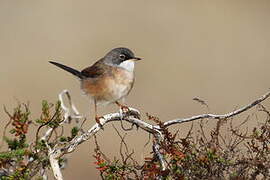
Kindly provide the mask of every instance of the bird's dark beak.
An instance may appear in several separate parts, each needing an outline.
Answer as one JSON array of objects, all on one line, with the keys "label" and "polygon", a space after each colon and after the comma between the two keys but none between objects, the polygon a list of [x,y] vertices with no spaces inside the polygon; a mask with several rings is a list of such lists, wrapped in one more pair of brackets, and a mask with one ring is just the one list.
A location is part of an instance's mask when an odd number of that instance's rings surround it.
[{"label": "bird's dark beak", "polygon": [[133,57],[133,58],[135,61],[142,60],[142,58],[137,57]]}]

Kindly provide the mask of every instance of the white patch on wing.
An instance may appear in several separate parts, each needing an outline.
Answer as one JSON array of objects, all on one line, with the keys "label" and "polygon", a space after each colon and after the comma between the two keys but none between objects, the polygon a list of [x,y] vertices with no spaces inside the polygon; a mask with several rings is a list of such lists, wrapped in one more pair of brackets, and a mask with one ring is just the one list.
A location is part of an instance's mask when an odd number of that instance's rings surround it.
[{"label": "white patch on wing", "polygon": [[134,70],[134,61],[132,60],[127,60],[123,62],[119,65],[119,66],[123,68],[128,71],[133,72]]}]

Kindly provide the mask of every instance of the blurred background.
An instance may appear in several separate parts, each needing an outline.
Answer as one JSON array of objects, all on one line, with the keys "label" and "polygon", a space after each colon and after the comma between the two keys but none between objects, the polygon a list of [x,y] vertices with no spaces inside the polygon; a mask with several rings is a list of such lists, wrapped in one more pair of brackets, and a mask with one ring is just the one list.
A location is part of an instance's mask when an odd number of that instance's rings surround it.
[{"label": "blurred background", "polygon": [[[265,93],[269,89],[270,63],[270,0],[257,1],[249,0],[216,0],[195,1],[173,0],[169,1],[157,0],[117,0],[111,1],[89,0],[0,0],[0,81],[1,87],[0,104],[5,106],[11,111],[16,105],[18,100],[22,102],[30,101],[33,120],[39,116],[41,107],[41,101],[45,99],[51,102],[55,102],[60,92],[65,88],[70,91],[74,101],[81,113],[89,117],[84,127],[90,127],[94,122],[92,110],[93,106],[87,97],[83,96],[76,78],[48,63],[49,60],[54,60],[78,69],[82,69],[92,64],[113,48],[123,46],[132,49],[138,57],[142,57],[143,61],[138,62],[136,68],[136,79],[135,86],[125,102],[130,106],[137,108],[143,113],[148,112],[153,115],[158,116],[162,121],[204,113],[209,110],[191,99],[198,97],[204,100],[209,104],[211,113],[225,113],[246,104]],[[98,179],[98,173],[95,168],[93,156],[94,148],[93,138],[78,147],[73,154],[67,156],[70,161],[64,173],[64,177],[69,180],[78,178],[85,179]],[[97,136],[101,148],[110,158],[119,157],[119,147],[120,139],[110,123]],[[134,131],[128,133],[127,140],[130,148],[136,151],[135,155],[139,161],[143,161],[144,155],[150,152],[151,146],[144,147],[149,135],[141,130]],[[191,124],[175,125],[173,130],[180,129],[179,137],[184,136]],[[113,104],[107,107],[99,107],[99,114],[104,114],[118,110]],[[7,122],[8,118],[1,107],[0,113],[2,126]],[[118,128],[120,123],[114,123]]]}]

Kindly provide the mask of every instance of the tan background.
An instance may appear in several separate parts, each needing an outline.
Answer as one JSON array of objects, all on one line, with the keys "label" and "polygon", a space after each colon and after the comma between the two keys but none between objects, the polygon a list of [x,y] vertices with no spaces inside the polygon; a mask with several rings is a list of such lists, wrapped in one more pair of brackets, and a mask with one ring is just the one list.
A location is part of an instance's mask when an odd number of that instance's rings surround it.
[{"label": "tan background", "polygon": [[[256,0],[173,0],[169,1],[155,0],[115,0],[111,1],[89,0],[0,0],[0,77],[1,91],[0,102],[10,109],[15,106],[17,99],[23,102],[29,100],[33,113],[32,118],[37,117],[40,111],[40,102],[44,99],[54,102],[57,98],[58,93],[65,88],[70,90],[75,102],[82,113],[92,117],[84,127],[93,125],[93,114],[89,112],[89,101],[84,97],[79,89],[79,84],[75,78],[49,64],[48,60],[53,59],[76,68],[81,69],[93,63],[111,49],[120,46],[130,47],[138,57],[143,57],[144,61],[138,62],[136,69],[136,81],[134,89],[127,99],[127,103],[141,110],[159,116],[163,121],[178,117],[185,117],[205,112],[204,108],[192,100],[193,97],[200,97],[208,102],[211,107],[211,112],[220,113],[226,112],[245,104],[267,91],[269,87],[270,61],[270,0]],[[80,146],[70,158],[70,162],[64,173],[65,179],[97,179],[97,172],[93,163],[93,139]],[[119,157],[119,138],[110,124],[105,127],[105,131],[97,134],[102,149],[113,159],[113,155]],[[149,148],[142,148],[147,140],[147,134],[140,130],[131,132],[128,137],[130,147],[135,149],[139,160],[143,159],[142,152],[148,152]],[[117,110],[113,105],[100,110],[100,114]],[[189,125],[177,125],[183,135]],[[2,110],[0,111],[2,126],[7,119]]]}]

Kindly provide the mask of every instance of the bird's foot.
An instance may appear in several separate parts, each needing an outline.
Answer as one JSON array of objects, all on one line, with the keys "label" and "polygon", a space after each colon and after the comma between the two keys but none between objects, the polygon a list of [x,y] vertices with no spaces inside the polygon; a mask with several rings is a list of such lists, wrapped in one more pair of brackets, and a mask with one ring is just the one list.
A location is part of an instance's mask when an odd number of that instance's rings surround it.
[{"label": "bird's foot", "polygon": [[128,106],[122,105],[121,104],[120,108],[124,114],[128,113],[130,110]]},{"label": "bird's foot", "polygon": [[121,117],[126,116],[134,116],[135,118],[140,119],[140,115],[139,111],[136,110],[125,105],[120,104],[117,100],[116,103],[119,107],[120,109],[120,111]]},{"label": "bird's foot", "polygon": [[131,116],[136,117],[134,118],[140,119],[141,117],[140,112],[134,109],[127,106],[121,106],[120,108],[120,112],[122,115]]},{"label": "bird's foot", "polygon": [[100,116],[95,116],[96,123],[99,125],[102,130],[104,130],[103,126],[100,122],[100,119],[104,117]]}]

